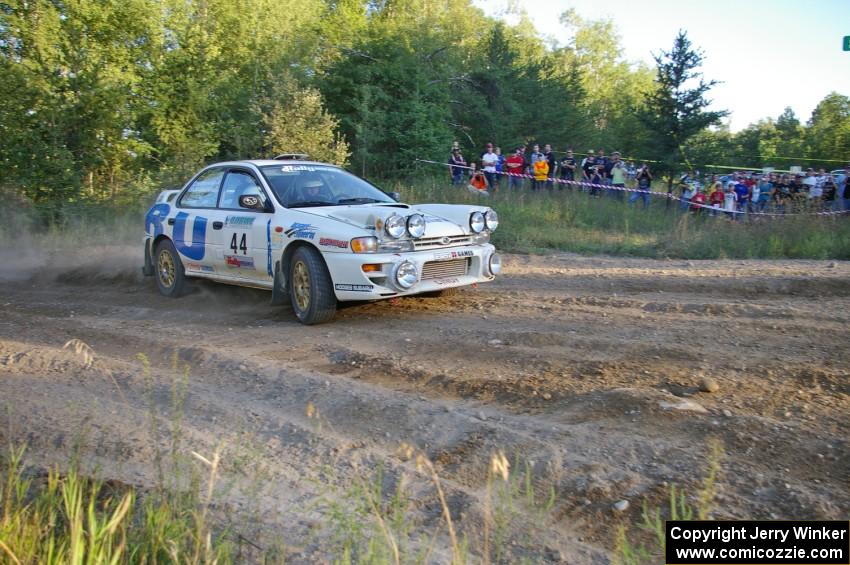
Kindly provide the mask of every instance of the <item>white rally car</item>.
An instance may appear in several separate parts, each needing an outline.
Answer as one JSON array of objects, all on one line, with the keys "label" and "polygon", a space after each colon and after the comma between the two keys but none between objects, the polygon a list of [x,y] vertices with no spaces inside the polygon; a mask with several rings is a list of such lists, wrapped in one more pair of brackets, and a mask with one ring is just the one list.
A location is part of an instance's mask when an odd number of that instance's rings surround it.
[{"label": "white rally car", "polygon": [[498,215],[485,206],[432,204],[411,206],[400,202],[369,183],[336,166],[307,160],[306,156],[285,155],[273,160],[253,160],[216,163],[201,170],[180,190],[163,191],[145,216],[144,274],[154,275],[161,294],[174,297],[181,293],[186,277],[199,277],[232,284],[272,290],[272,304],[282,304],[288,295],[295,314],[305,325],[329,321],[335,314],[337,301],[361,301],[424,293],[444,293],[450,289],[495,279],[501,268],[500,258],[489,241],[491,232],[498,227]]}]

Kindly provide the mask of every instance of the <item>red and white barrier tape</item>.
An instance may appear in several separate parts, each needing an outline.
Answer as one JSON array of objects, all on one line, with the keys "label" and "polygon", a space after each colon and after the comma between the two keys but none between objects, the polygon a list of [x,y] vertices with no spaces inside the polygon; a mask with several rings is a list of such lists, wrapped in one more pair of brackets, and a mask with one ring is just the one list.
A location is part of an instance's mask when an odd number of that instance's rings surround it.
[{"label": "red and white barrier tape", "polygon": [[[790,212],[786,213],[768,212],[753,212],[741,210],[732,211],[710,205],[695,203],[670,193],[609,185],[555,178],[537,179],[534,175],[498,171],[491,173],[509,177],[524,178],[535,180],[539,182],[548,182],[617,191],[642,193],[678,201],[689,206],[703,208],[717,212],[779,217],[807,215],[816,216],[829,216],[847,214],[850,210],[810,212]],[[472,170],[472,167],[456,165],[421,159],[417,159],[414,161],[468,170]],[[475,169],[479,172],[485,172],[481,169]]]}]

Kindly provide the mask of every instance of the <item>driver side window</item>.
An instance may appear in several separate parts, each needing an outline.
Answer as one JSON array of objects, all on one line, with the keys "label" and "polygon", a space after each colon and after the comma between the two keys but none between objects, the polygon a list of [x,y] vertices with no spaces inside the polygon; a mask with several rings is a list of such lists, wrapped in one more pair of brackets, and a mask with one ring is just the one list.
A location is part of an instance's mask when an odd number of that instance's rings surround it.
[{"label": "driver side window", "polygon": [[268,206],[268,202],[264,192],[257,182],[253,175],[243,171],[230,171],[225,178],[222,188],[219,208],[226,209],[241,209],[239,202],[239,198],[246,195],[255,196],[266,206]]}]

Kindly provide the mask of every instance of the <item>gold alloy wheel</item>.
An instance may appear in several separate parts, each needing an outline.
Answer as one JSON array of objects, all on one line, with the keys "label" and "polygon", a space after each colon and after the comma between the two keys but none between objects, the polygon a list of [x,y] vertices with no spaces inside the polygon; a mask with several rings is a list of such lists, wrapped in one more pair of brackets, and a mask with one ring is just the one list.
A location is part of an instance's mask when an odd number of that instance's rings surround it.
[{"label": "gold alloy wheel", "polygon": [[304,312],[309,308],[310,302],[310,277],[307,267],[303,261],[297,261],[293,268],[293,287],[296,303],[299,309]]},{"label": "gold alloy wheel", "polygon": [[160,281],[164,287],[171,288],[175,281],[175,274],[176,268],[172,254],[165,250],[160,252],[158,259],[158,274]]}]

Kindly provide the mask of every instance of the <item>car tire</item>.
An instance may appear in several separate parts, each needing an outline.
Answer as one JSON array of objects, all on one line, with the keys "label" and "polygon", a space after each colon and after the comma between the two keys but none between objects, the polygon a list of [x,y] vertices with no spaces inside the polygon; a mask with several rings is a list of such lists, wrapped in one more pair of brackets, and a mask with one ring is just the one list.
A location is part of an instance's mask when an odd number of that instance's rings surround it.
[{"label": "car tire", "polygon": [[308,246],[303,246],[295,251],[290,262],[288,283],[291,305],[299,321],[306,325],[312,325],[327,322],[335,316],[337,304],[330,275],[323,259],[317,250]]},{"label": "car tire", "polygon": [[156,246],[153,259],[156,283],[159,291],[162,295],[173,298],[179,297],[183,293],[186,282],[185,270],[178,254],[172,242],[167,239],[163,239]]}]

